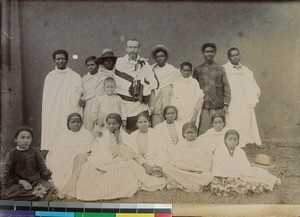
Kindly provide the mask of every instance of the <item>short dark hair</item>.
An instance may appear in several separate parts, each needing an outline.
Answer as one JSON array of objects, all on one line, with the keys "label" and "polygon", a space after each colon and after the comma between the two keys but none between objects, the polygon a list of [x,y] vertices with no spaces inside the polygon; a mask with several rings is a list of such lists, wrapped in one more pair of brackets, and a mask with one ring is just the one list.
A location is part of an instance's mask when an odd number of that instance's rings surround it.
[{"label": "short dark hair", "polygon": [[27,126],[23,126],[18,128],[17,128],[14,134],[14,138],[16,139],[20,133],[20,132],[25,131],[30,133],[33,139],[33,134],[34,136],[33,131],[33,129],[31,127]]},{"label": "short dark hair", "polygon": [[160,52],[162,52],[167,56],[168,56],[167,52],[163,49],[158,48],[158,49],[155,50],[154,53],[153,53],[155,58],[156,58],[156,54]]},{"label": "short dark hair", "polygon": [[122,125],[122,119],[120,115],[121,114],[115,113],[111,113],[109,114],[108,114],[106,118],[106,123],[108,120],[109,119],[113,119],[117,121],[117,123],[121,124],[120,125],[120,129]]},{"label": "short dark hair", "polygon": [[239,134],[236,130],[232,129],[229,130],[225,133],[224,140],[230,135],[236,135],[238,138],[239,140]]},{"label": "short dark hair", "polygon": [[204,43],[202,46],[202,52],[204,52],[205,48],[210,47],[214,49],[216,52],[217,50],[217,48],[215,43]]},{"label": "short dark hair", "polygon": [[87,57],[85,61],[85,65],[87,65],[87,62],[92,61],[94,61],[98,66],[98,64],[97,60],[96,62],[97,58],[96,56],[91,56]]},{"label": "short dark hair", "polygon": [[107,77],[104,81],[104,86],[105,84],[105,83],[112,82],[114,82],[116,85],[116,82],[114,78],[112,77]]},{"label": "short dark hair", "polygon": [[178,111],[177,107],[176,107],[172,105],[170,105],[166,106],[163,110],[163,115],[164,119],[166,119],[165,116],[168,109],[174,109],[176,113],[176,116],[175,121],[177,119],[178,115]]},{"label": "short dark hair", "polygon": [[67,120],[67,127],[70,131],[69,125],[69,121],[70,122],[72,117],[76,117],[76,116],[80,118],[81,122],[83,121],[82,118],[82,116],[78,113],[72,113],[68,115]]},{"label": "short dark hair", "polygon": [[211,119],[211,123],[215,120],[213,119],[220,118],[221,118],[226,125],[226,121],[225,116],[220,113],[216,113],[212,115]]},{"label": "short dark hair", "polygon": [[198,130],[196,126],[196,125],[191,122],[189,122],[185,123],[182,127],[182,135],[185,139],[184,134],[185,130],[189,128],[190,128],[194,129],[197,134]]},{"label": "short dark hair", "polygon": [[189,62],[184,62],[180,65],[180,69],[181,69],[185,66],[189,66],[191,69],[192,71],[192,64]]},{"label": "short dark hair", "polygon": [[140,112],[137,116],[137,121],[140,117],[144,117],[147,118],[147,119],[150,123],[150,119],[149,112],[147,111],[142,111],[144,112]]},{"label": "short dark hair", "polygon": [[58,54],[63,54],[68,61],[68,52],[66,50],[58,49],[59,50],[55,50],[52,55],[53,59],[54,60],[55,60],[55,56]]},{"label": "short dark hair", "polygon": [[237,53],[240,53],[239,49],[235,47],[230,48],[227,52],[227,56],[230,57],[231,52],[235,50],[239,52]]}]

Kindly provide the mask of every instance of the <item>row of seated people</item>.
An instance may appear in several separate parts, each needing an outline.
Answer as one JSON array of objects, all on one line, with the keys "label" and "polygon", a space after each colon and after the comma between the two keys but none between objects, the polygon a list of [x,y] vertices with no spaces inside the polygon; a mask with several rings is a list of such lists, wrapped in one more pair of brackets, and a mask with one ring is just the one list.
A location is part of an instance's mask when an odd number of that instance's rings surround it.
[{"label": "row of seated people", "polygon": [[66,130],[57,139],[47,155],[45,164],[40,152],[30,147],[33,134],[31,129],[27,127],[18,129],[15,135],[17,146],[6,156],[3,173],[3,186],[1,193],[1,199],[30,200],[48,200],[54,195],[61,199],[69,199],[74,198],[85,201],[92,201],[131,197],[140,190],[149,191],[155,191],[172,188],[181,189],[190,192],[200,192],[208,190],[219,196],[224,196],[240,194],[257,193],[272,191],[276,183],[280,183],[280,179],[270,174],[267,170],[251,166],[244,151],[239,146],[239,132],[226,129],[224,116],[217,114],[213,116],[212,121],[213,128],[197,138],[197,128],[194,123],[188,122],[183,125],[175,120],[179,114],[175,106],[167,106],[164,110],[165,121],[154,128],[150,128],[150,118],[148,112],[143,112],[138,115],[137,125],[138,129],[129,135],[122,128],[122,117],[116,113],[109,113],[106,118],[106,130],[100,135],[96,136],[82,126],[82,117],[77,113],[72,113],[68,117]]}]

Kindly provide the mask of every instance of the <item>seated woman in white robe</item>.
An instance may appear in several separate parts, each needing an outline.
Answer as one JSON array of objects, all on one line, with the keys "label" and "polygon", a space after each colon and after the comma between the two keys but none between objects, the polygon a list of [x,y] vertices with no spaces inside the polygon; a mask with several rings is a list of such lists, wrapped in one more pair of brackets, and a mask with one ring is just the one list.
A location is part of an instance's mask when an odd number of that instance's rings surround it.
[{"label": "seated woman in white robe", "polygon": [[94,139],[93,135],[81,125],[83,124],[82,117],[77,113],[73,113],[68,116],[67,121],[67,126],[65,131],[58,136],[46,157],[46,164],[48,168],[52,171],[52,178],[55,185],[58,189],[60,191],[58,195],[59,198],[75,198],[75,192],[76,183],[78,179],[82,165],[86,160],[89,155],[91,149],[91,145]]},{"label": "seated woman in white robe", "polygon": [[241,148],[237,147],[239,144],[239,133],[235,130],[228,130],[225,134],[224,140],[225,144],[217,147],[214,153],[212,171],[215,177],[211,185],[211,191],[215,194],[219,196],[225,196],[241,194],[247,194],[260,193],[268,191],[272,191],[276,183],[280,183],[280,179],[270,174],[267,170],[260,168],[256,167],[252,167],[245,153]]},{"label": "seated woman in white robe", "polygon": [[212,116],[211,120],[212,124],[213,127],[205,132],[205,133],[199,136],[198,139],[199,143],[210,146],[213,152],[214,152],[217,146],[225,144],[224,143],[224,136],[227,130],[225,126],[226,125],[226,121],[224,116],[222,114],[216,113]]},{"label": "seated woman in white robe", "polygon": [[[137,123],[138,130],[134,131],[130,136],[138,145],[138,158],[135,160],[140,164],[139,168],[143,173],[148,174],[147,177],[152,180],[152,182],[158,184],[155,186],[161,186],[160,190],[165,187],[166,181],[163,176],[162,170],[162,166],[164,163],[169,161],[167,154],[167,150],[166,146],[163,142],[162,136],[161,136],[160,132],[154,129],[149,128],[150,124],[150,117],[148,111],[142,112],[137,115]],[[146,188],[142,190],[147,190]]]},{"label": "seated woman in white robe", "polygon": [[161,133],[163,139],[163,143],[166,144],[167,149],[168,157],[171,158],[171,154],[174,150],[179,142],[179,141],[183,141],[184,139],[182,136],[182,125],[184,125],[180,122],[176,121],[178,115],[178,111],[176,107],[171,105],[164,107],[163,114],[163,116],[165,120],[165,121],[155,126],[155,129]]},{"label": "seated woman in white robe", "polygon": [[122,119],[120,115],[116,113],[111,113],[106,117],[106,122],[108,130],[104,131],[102,137],[97,137],[92,145],[91,155],[82,167],[81,173],[76,187],[77,199],[87,201],[92,201],[108,199],[112,199],[128,197],[132,197],[139,189],[146,190],[151,190],[155,191],[160,189],[165,186],[152,180],[157,178],[146,174],[139,164],[135,160],[138,156],[138,152],[137,145],[127,133],[121,129]]},{"label": "seated woman in white robe", "polygon": [[172,154],[171,162],[163,167],[163,171],[166,175],[170,182],[171,187],[181,188],[189,192],[202,192],[210,183],[213,179],[213,175],[210,171],[211,169],[213,153],[210,147],[206,145],[202,145],[197,139],[197,128],[194,123],[188,122],[183,125],[182,132],[185,141],[177,145],[176,150]]},{"label": "seated woman in white robe", "polygon": [[104,131],[102,137],[97,137],[92,145],[92,149],[91,154],[83,165],[76,188],[77,199],[87,201],[93,201],[107,199],[112,199],[128,197],[132,197],[139,189],[140,185],[130,164],[130,160],[137,157],[137,147],[133,140],[129,136],[128,134],[121,129],[122,121],[121,116],[116,113],[109,113],[106,119],[107,129],[109,130]]}]

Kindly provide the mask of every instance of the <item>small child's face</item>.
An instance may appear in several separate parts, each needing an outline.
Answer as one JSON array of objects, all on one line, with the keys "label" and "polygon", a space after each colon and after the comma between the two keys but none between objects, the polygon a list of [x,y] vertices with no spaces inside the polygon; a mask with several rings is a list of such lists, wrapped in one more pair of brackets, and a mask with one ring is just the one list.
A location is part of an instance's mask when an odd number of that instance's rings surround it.
[{"label": "small child's face", "polygon": [[233,134],[229,134],[226,138],[225,141],[226,147],[227,145],[228,150],[233,151],[234,151],[239,142],[239,139],[237,135]]},{"label": "small child's face", "polygon": [[139,117],[137,122],[137,126],[140,132],[145,133],[148,131],[148,126],[149,128],[150,123],[146,117],[142,116],[140,117]]},{"label": "small child's face", "polygon": [[185,130],[183,135],[186,140],[191,142],[192,141],[196,140],[197,136],[197,132],[192,128],[188,128]]},{"label": "small child's face", "polygon": [[218,117],[216,119],[215,117],[212,123],[214,129],[218,132],[222,131],[223,127],[224,129],[225,124],[222,118]]},{"label": "small child's face", "polygon": [[116,89],[116,84],[113,82],[105,82],[104,86],[104,90],[105,94],[110,96],[114,94]]},{"label": "small child's face", "polygon": [[82,119],[81,121],[80,117],[76,116],[73,116],[70,120],[68,124],[69,129],[73,132],[77,132],[81,129],[82,125]]},{"label": "small child's face", "polygon": [[180,70],[181,73],[184,78],[189,78],[190,77],[192,73],[192,69],[188,66],[183,66]]},{"label": "small child's face", "polygon": [[92,61],[88,61],[86,64],[87,69],[89,73],[93,75],[97,73],[98,72],[98,68],[99,68],[97,64],[96,64],[94,60],[90,60]]},{"label": "small child's face", "polygon": [[21,149],[25,149],[29,148],[30,145],[32,141],[32,136],[30,132],[26,131],[21,131],[18,135],[16,139],[15,137],[15,142],[17,143],[17,147]]},{"label": "small child's face", "polygon": [[115,131],[120,129],[120,124],[116,121],[118,120],[114,119],[108,118],[107,123],[107,128],[111,133],[115,133]]},{"label": "small child's face", "polygon": [[176,109],[171,108],[167,109],[167,110],[165,114],[165,118],[167,123],[170,124],[174,123],[175,119],[176,121],[177,114],[175,110]]}]

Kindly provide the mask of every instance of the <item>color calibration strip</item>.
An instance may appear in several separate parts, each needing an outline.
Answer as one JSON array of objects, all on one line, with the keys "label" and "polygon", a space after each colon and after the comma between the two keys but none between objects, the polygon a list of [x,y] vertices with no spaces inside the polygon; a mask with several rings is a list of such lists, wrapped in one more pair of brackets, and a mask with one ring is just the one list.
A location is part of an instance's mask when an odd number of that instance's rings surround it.
[{"label": "color calibration strip", "polygon": [[0,217],[19,217],[17,216],[24,217],[172,217],[172,204],[160,204],[140,203],[136,204],[130,203],[93,203],[71,202],[41,202],[19,201],[8,201],[0,200]]}]

